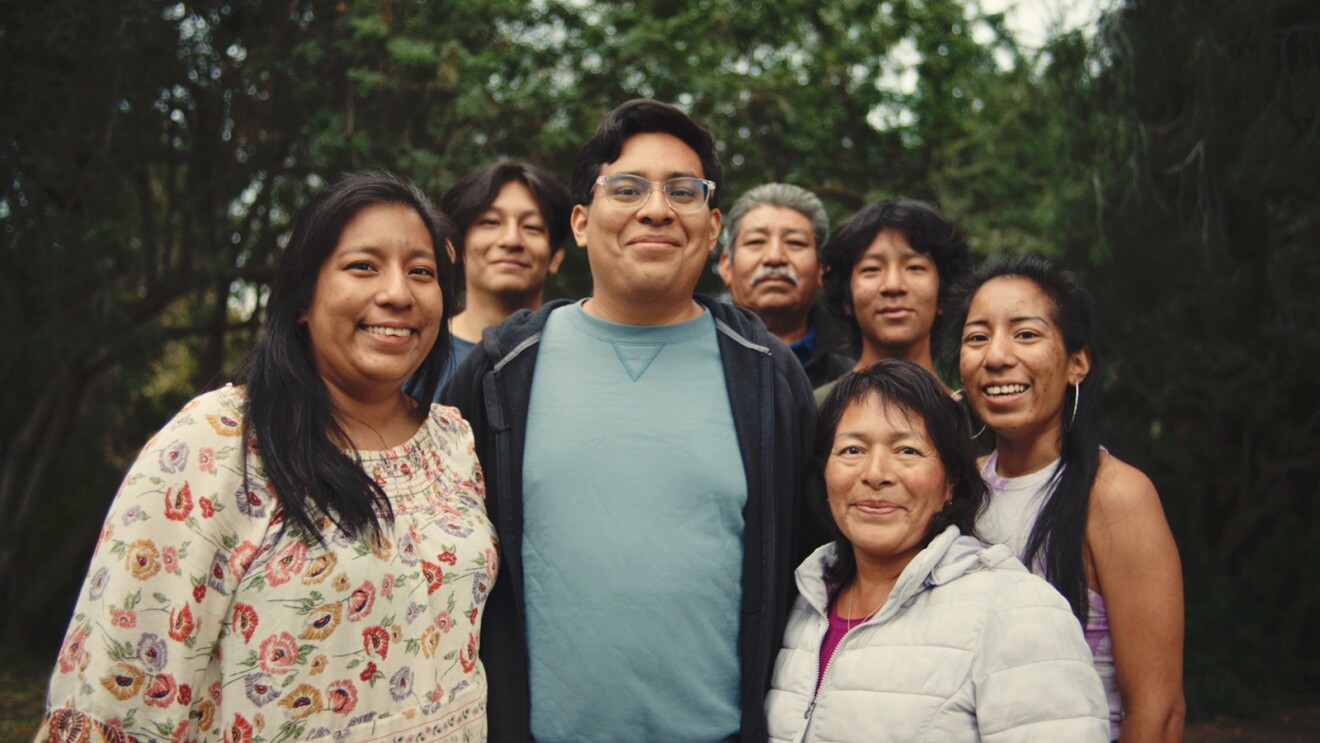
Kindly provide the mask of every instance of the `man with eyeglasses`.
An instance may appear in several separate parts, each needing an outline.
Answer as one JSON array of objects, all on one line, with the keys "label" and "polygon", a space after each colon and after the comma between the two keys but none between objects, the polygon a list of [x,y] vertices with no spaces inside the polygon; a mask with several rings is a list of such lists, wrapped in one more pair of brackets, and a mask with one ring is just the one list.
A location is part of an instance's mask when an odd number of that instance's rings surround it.
[{"label": "man with eyeglasses", "polygon": [[580,303],[554,302],[488,329],[441,395],[472,424],[487,488],[487,509],[501,540],[502,560],[482,627],[481,654],[490,683],[489,738],[499,741],[764,741],[763,699],[792,593],[792,569],[807,547],[797,535],[815,414],[810,385],[795,357],[752,313],[693,293],[721,228],[717,197],[721,172],[711,135],[677,108],[651,100],[634,100],[610,112],[583,149],[572,175],[572,230],[589,257],[594,292]]}]

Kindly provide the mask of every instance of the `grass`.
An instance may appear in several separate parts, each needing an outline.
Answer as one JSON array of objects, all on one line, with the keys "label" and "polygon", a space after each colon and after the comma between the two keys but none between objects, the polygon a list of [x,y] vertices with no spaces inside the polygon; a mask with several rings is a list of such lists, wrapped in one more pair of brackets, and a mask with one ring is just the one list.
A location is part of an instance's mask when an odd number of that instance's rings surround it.
[{"label": "grass", "polygon": [[51,669],[47,664],[33,660],[20,660],[0,664],[0,741],[31,741],[43,716],[47,683]]}]

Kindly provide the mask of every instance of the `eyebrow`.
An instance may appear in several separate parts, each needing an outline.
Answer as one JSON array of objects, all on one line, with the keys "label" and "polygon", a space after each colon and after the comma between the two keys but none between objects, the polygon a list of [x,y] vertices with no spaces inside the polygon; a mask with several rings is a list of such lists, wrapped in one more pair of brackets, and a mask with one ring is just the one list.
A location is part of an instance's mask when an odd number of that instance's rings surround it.
[{"label": "eyebrow", "polygon": [[510,214],[521,217],[530,215],[543,216],[540,208],[534,207],[516,211],[499,208],[496,205],[492,204],[477,216],[483,216],[488,213],[493,212],[501,214]]},{"label": "eyebrow", "polygon": [[[893,433],[888,439],[893,443],[909,440],[925,441],[926,437],[915,431],[904,430]],[[847,430],[836,432],[835,438],[851,438],[868,441],[873,438],[863,432]]]},{"label": "eyebrow", "polygon": [[[362,245],[350,247],[344,251],[344,255],[353,254],[365,254],[382,259],[386,253],[383,249],[374,245]],[[419,245],[417,246],[410,246],[407,250],[405,258],[409,260],[419,257],[429,258],[435,260],[437,256],[433,248],[429,248]]]},{"label": "eyebrow", "polygon": [[[1039,322],[1043,324],[1048,324],[1048,322],[1044,317],[1034,316],[1021,316],[1010,318],[1009,325],[1032,321]],[[976,325],[989,325],[989,320],[977,320],[969,320],[964,323],[964,328]]]},{"label": "eyebrow", "polygon": [[[812,231],[798,227],[784,227],[778,231],[783,234],[793,234],[810,235]],[[772,228],[765,226],[751,226],[746,228],[745,234],[766,233],[772,233]]]},{"label": "eyebrow", "polygon": [[[691,171],[669,171],[664,180],[668,180],[676,178],[696,178],[700,179],[703,177]],[[629,171],[609,174],[611,176],[625,175],[639,178],[645,180],[649,180],[645,174]]]}]

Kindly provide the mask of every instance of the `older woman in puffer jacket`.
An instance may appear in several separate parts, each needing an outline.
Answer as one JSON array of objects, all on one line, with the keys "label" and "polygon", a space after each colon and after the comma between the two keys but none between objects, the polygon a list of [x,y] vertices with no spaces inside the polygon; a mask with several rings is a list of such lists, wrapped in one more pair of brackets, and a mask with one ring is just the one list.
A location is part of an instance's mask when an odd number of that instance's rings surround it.
[{"label": "older woman in puffer jacket", "polygon": [[816,452],[823,467],[827,506],[838,532],[835,541],[816,550],[795,572],[799,592],[776,664],[766,707],[771,741],[1109,741],[1106,700],[1080,626],[1064,599],[1044,580],[1029,573],[1005,546],[989,547],[969,534],[987,493],[978,474],[964,416],[932,375],[905,361],[882,361],[868,370],[844,376],[821,407]]}]

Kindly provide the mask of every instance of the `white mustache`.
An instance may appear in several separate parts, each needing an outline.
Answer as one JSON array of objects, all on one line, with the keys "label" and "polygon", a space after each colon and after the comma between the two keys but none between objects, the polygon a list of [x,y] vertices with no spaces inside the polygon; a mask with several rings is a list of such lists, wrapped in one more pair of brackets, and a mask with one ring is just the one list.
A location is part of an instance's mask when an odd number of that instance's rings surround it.
[{"label": "white mustache", "polygon": [[754,272],[751,278],[751,285],[754,286],[765,280],[775,278],[781,278],[790,281],[794,287],[799,286],[800,280],[790,267],[785,265],[777,266],[761,266]]}]

